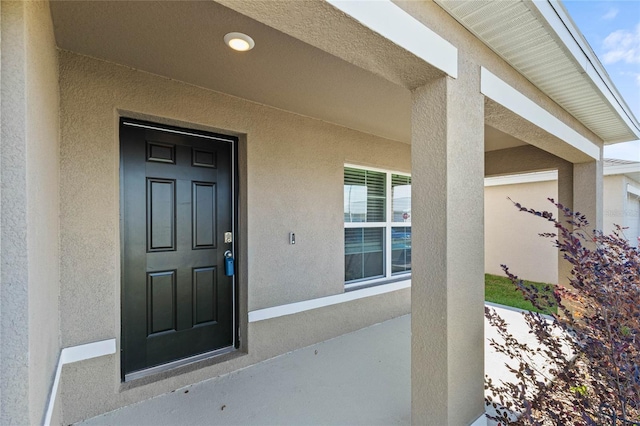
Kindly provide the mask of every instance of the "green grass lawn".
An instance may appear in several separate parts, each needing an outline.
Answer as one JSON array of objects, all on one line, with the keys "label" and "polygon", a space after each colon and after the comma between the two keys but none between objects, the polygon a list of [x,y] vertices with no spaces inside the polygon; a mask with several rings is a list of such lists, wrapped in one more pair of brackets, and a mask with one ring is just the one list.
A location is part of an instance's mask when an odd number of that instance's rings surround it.
[{"label": "green grass lawn", "polygon": [[[485,299],[486,301],[509,306],[521,309],[541,312],[547,314],[557,312],[557,307],[554,306],[544,311],[540,311],[532,306],[532,304],[524,299],[522,294],[508,278],[489,274],[485,274]],[[549,284],[535,282],[525,281],[525,283],[534,285],[539,288],[541,292],[544,292],[544,287]]]}]

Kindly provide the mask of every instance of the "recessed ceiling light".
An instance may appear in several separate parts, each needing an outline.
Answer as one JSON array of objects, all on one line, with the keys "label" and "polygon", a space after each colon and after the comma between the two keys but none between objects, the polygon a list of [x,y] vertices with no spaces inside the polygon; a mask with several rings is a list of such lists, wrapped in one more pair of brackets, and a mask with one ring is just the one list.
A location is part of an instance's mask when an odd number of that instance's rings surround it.
[{"label": "recessed ceiling light", "polygon": [[225,43],[231,48],[237,51],[247,51],[252,49],[255,45],[254,40],[249,36],[245,34],[237,32],[232,32],[225,35],[224,38]]}]

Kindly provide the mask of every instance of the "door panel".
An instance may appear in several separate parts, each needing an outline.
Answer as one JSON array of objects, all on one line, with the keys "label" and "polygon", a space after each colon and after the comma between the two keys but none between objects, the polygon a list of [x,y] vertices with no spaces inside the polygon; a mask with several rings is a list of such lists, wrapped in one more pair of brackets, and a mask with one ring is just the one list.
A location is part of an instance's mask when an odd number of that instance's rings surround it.
[{"label": "door panel", "polygon": [[124,119],[120,126],[121,154],[121,176],[123,296],[122,313],[123,343],[123,377],[129,373],[233,345],[234,280],[224,274],[224,252],[232,249],[232,244],[224,242],[224,233],[233,230],[232,160],[233,138],[219,135],[224,141],[142,127],[140,123]]}]

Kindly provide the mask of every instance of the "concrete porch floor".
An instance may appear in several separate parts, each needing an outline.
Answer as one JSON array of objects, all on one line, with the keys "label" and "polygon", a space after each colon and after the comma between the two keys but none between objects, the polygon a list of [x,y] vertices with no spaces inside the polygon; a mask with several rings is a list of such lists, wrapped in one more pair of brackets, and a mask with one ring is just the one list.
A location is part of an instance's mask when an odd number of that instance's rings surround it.
[{"label": "concrete porch floor", "polygon": [[[410,314],[292,352],[235,372],[203,382],[92,418],[80,423],[87,425],[345,425],[410,425],[411,397],[410,347],[411,343]],[[488,345],[488,337],[495,336],[485,322],[485,372],[495,380],[506,377],[505,359],[494,353]],[[526,325],[517,311],[498,307],[500,314],[514,327],[513,331],[519,335],[527,335]]]}]

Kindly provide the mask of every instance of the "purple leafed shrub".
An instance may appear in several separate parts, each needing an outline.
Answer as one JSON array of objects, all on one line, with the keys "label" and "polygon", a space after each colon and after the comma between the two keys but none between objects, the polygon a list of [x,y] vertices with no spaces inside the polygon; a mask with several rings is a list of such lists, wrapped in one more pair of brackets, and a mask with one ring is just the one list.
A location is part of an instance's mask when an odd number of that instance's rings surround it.
[{"label": "purple leafed shrub", "polygon": [[[557,233],[540,234],[551,239],[572,267],[568,287],[555,286],[553,293],[559,312],[549,317],[533,312],[523,314],[537,345],[523,343],[509,332],[508,325],[491,309],[485,307],[485,316],[501,338],[490,343],[499,352],[508,356],[514,361],[508,368],[516,380],[497,383],[487,377],[485,381],[487,416],[503,425],[627,425],[640,423],[640,253],[623,238],[620,226],[611,236],[591,230],[585,217],[549,199],[561,213],[562,218],[555,218],[551,212],[533,210],[514,203],[519,210],[537,216],[554,224]],[[533,305],[541,309],[549,305],[551,297],[526,284],[502,265],[504,271],[514,284]]]}]

